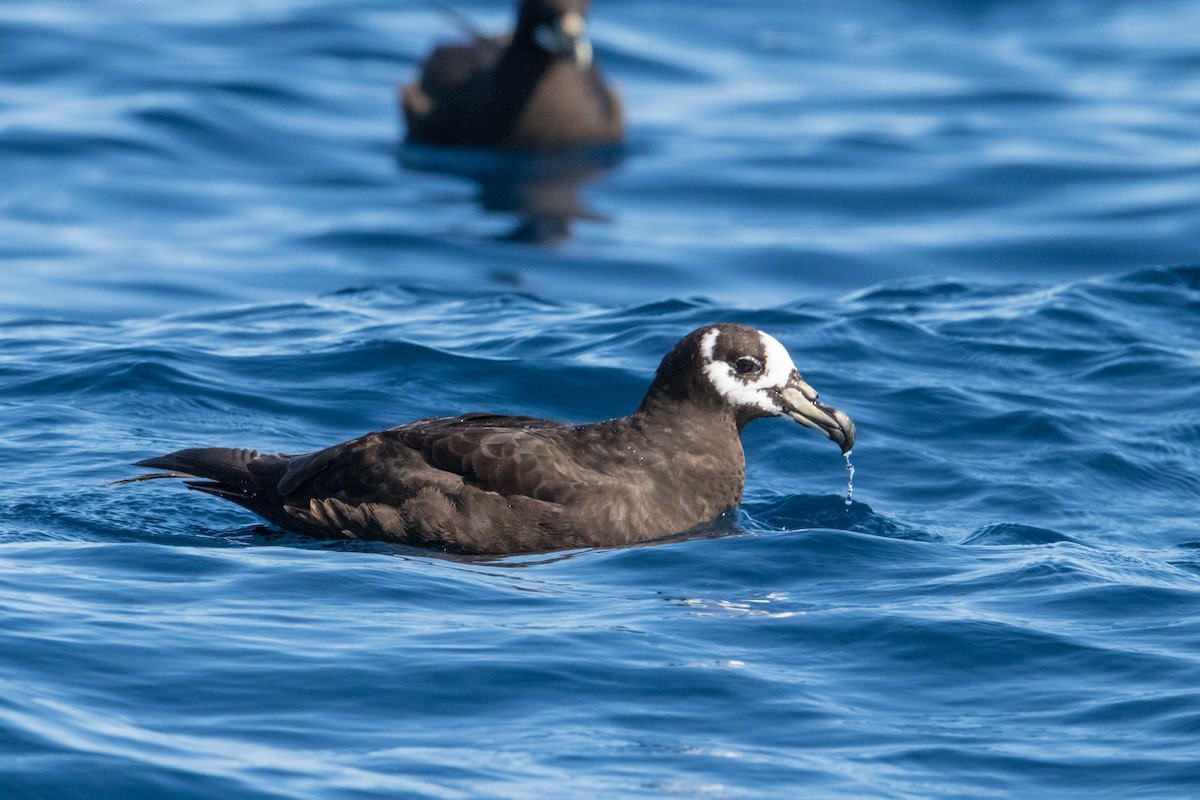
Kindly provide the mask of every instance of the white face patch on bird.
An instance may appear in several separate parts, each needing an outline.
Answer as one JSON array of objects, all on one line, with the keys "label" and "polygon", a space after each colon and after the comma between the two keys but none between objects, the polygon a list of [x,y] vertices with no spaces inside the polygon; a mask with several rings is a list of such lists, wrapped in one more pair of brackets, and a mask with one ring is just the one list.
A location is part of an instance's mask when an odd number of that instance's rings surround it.
[{"label": "white face patch on bird", "polygon": [[715,354],[721,330],[715,327],[705,333],[701,341],[701,351],[705,361],[703,371],[716,390],[734,406],[752,406],[772,415],[787,416],[786,410],[781,408],[776,398],[795,376],[799,379],[795,364],[786,349],[778,340],[762,331],[757,331],[759,342],[758,352],[740,354],[733,362],[718,359]]},{"label": "white face patch on bird", "polygon": [[554,21],[542,23],[534,30],[534,38],[540,48],[551,54],[567,56],[581,69],[586,69],[591,66],[593,55],[592,47],[586,35],[586,23],[582,14],[575,11],[568,11]]},{"label": "white face patch on bird", "polygon": [[848,453],[854,446],[856,435],[854,423],[843,412],[819,402],[817,392],[802,379],[792,359],[782,344],[768,333],[740,327],[733,331],[727,329],[733,339],[721,342],[722,328],[714,327],[706,331],[701,338],[700,343],[704,374],[720,396],[736,409],[752,409],[765,415],[790,418],[800,424],[820,431],[839,445],[843,453]]}]

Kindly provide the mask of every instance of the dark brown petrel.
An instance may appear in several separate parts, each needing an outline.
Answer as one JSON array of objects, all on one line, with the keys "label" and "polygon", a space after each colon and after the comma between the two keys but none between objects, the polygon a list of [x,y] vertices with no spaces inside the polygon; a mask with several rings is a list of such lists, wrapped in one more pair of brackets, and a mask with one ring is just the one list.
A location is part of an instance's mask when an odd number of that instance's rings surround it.
[{"label": "dark brown petrel", "polygon": [[282,528],[318,537],[383,540],[470,554],[504,554],[625,545],[686,530],[712,520],[741,501],[746,468],[739,432],[748,421],[764,417],[787,417],[824,433],[847,454],[855,443],[855,426],[846,414],[819,402],[817,392],[804,381],[783,345],[768,334],[741,324],[716,324],[691,332],[664,357],[639,409],[627,417],[576,426],[537,418],[477,413],[451,418],[423,419],[303,455],[261,455],[254,451],[224,448],[188,449],[138,462],[137,466],[166,471],[122,482],[171,477],[196,478],[187,487],[236,502]]},{"label": "dark brown petrel", "polygon": [[474,33],[469,43],[438,46],[424,65],[419,81],[402,87],[400,99],[410,142],[446,146],[503,147],[530,150],[556,150],[579,145],[615,143],[623,138],[622,104],[614,91],[605,85],[593,63],[591,43],[587,40],[585,19],[591,0],[523,0],[512,37],[485,37]]}]

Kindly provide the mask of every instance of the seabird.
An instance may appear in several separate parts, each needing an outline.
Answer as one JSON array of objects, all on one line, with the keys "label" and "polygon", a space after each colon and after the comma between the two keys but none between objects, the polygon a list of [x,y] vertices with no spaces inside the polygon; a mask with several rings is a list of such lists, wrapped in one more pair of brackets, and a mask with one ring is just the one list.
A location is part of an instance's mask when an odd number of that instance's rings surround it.
[{"label": "seabird", "polygon": [[438,46],[425,63],[419,81],[401,87],[400,99],[410,142],[444,146],[499,147],[541,151],[619,142],[624,134],[620,98],[605,83],[595,68],[585,20],[591,0],[522,0],[515,30],[510,36],[486,37],[469,30],[471,42]]},{"label": "seabird", "polygon": [[710,521],[741,502],[746,467],[739,433],[748,421],[766,417],[785,417],[823,433],[847,454],[855,444],[855,426],[847,415],[818,401],[818,393],[804,381],[783,344],[766,333],[744,325],[724,323],[702,327],[687,335],[664,357],[639,408],[628,417],[576,425],[529,417],[474,413],[456,417],[423,419],[302,455],[261,455],[253,450],[222,448],[187,449],[138,462],[137,466],[164,471],[122,481],[189,477],[187,487],[235,502],[285,529],[317,537],[383,540],[465,554],[505,554],[626,545],[679,532]]}]

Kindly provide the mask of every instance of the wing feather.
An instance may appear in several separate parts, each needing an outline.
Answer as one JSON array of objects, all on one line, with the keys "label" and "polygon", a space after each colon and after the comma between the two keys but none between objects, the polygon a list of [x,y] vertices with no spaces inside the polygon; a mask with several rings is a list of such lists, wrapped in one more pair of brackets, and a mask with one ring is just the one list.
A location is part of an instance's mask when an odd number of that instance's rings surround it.
[{"label": "wing feather", "polygon": [[419,452],[430,466],[459,476],[472,486],[508,497],[524,497],[551,502],[561,502],[581,485],[595,482],[598,476],[579,463],[570,445],[571,437],[563,435],[571,426],[528,417],[510,417],[478,414],[450,419],[423,421],[392,430],[408,445]]}]

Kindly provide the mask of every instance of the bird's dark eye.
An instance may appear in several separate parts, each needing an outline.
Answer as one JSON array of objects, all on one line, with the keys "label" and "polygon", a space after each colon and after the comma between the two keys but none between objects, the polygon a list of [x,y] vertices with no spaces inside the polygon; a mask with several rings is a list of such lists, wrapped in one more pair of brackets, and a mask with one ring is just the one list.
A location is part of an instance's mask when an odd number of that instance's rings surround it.
[{"label": "bird's dark eye", "polygon": [[753,374],[761,370],[762,364],[760,360],[754,357],[749,356],[745,356],[737,359],[734,365],[736,373],[740,375],[746,375]]}]

